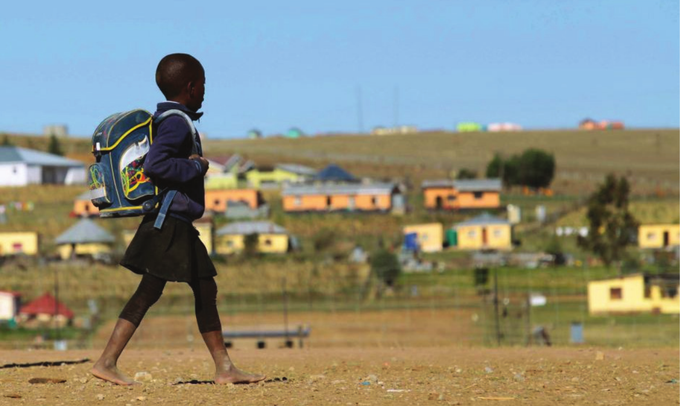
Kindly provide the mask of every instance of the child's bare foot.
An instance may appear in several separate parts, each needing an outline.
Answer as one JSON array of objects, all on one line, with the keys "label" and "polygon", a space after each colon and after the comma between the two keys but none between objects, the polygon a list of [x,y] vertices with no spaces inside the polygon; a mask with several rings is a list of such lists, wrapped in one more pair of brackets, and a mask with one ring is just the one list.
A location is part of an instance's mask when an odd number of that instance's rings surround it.
[{"label": "child's bare foot", "polygon": [[222,370],[217,372],[215,376],[215,383],[220,384],[232,383],[235,384],[244,384],[255,383],[263,380],[267,377],[265,375],[257,374],[250,374],[240,370],[231,364],[230,366]]},{"label": "child's bare foot", "polygon": [[114,365],[110,366],[106,366],[105,363],[100,360],[93,367],[90,372],[96,377],[106,381],[112,382],[112,383],[124,386],[136,385],[140,383],[128,377],[124,374],[118,370],[117,366]]}]

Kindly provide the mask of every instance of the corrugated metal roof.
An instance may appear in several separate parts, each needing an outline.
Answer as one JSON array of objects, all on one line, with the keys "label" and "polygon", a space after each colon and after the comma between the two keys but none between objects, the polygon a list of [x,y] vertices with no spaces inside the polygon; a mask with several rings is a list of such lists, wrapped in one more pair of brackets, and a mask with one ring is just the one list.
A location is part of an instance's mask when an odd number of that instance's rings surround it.
[{"label": "corrugated metal roof", "polygon": [[462,222],[455,225],[456,227],[460,226],[481,225],[488,225],[495,224],[510,225],[510,222],[504,219],[490,215],[489,213],[483,213],[483,214],[468,220]]},{"label": "corrugated metal roof", "polygon": [[217,230],[216,234],[217,236],[228,235],[238,235],[261,234],[288,234],[286,229],[271,222],[265,221],[246,221],[244,222],[237,222],[231,223]]},{"label": "corrugated metal roof", "polygon": [[2,146],[0,149],[0,163],[7,163],[22,162],[30,165],[51,166],[74,167],[84,167],[85,165],[81,162],[69,159],[56,155],[34,150],[13,146]]},{"label": "corrugated metal roof", "polygon": [[59,245],[64,244],[106,243],[111,243],[115,242],[115,237],[103,228],[97,225],[91,219],[82,219],[55,239],[55,243]]},{"label": "corrugated metal roof", "polygon": [[301,185],[293,184],[285,186],[282,192],[282,196],[313,195],[389,195],[397,186],[392,183],[375,183],[371,184],[330,184],[308,185]]},{"label": "corrugated metal roof", "polygon": [[315,180],[324,181],[329,181],[352,182],[357,180],[352,174],[335,164],[330,164],[325,168],[318,172],[315,177]]},{"label": "corrugated metal roof", "polygon": [[299,175],[312,176],[316,175],[317,171],[315,169],[305,166],[297,164],[279,164],[275,166],[282,170],[294,173]]},{"label": "corrugated metal roof", "polygon": [[422,182],[421,186],[423,189],[437,187],[454,188],[460,191],[500,191],[502,188],[502,183],[500,179],[467,179],[463,180],[427,180]]}]

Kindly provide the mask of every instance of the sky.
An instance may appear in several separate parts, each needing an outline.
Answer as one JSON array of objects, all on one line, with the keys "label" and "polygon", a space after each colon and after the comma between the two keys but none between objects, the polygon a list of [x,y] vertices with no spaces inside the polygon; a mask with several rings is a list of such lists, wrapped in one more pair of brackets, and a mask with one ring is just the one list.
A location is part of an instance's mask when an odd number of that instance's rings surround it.
[{"label": "sky", "polygon": [[458,122],[513,122],[529,129],[574,128],[582,118],[624,121],[628,127],[680,127],[680,55],[679,2],[675,0],[554,0],[366,0],[212,1],[68,1],[54,2],[27,0],[3,3],[0,15],[0,84],[0,132],[41,133],[47,124],[66,124],[73,136],[90,136],[101,120],[113,113],[142,107],[153,112],[162,95],[155,85],[155,69],[162,56],[180,51],[198,57],[206,71],[206,96],[198,129],[210,138],[239,138],[256,128],[266,135],[280,134],[295,126],[308,134],[369,131],[376,126],[413,125],[421,129],[454,129]]}]

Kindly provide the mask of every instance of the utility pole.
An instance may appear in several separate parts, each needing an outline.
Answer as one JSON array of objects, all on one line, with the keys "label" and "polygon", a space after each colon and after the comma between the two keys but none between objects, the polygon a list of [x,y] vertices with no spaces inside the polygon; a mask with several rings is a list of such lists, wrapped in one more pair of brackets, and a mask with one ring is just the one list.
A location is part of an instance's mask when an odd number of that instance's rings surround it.
[{"label": "utility pole", "polygon": [[497,274],[497,269],[494,269],[494,301],[495,323],[497,343],[499,347],[501,343],[500,321],[499,318],[499,302],[498,297]]}]

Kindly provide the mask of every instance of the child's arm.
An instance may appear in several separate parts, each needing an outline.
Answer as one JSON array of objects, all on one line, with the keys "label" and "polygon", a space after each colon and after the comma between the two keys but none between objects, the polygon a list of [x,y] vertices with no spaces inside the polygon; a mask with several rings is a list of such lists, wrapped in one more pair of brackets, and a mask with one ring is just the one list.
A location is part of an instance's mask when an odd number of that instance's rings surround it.
[{"label": "child's arm", "polygon": [[178,158],[179,151],[181,147],[186,141],[187,137],[191,137],[191,131],[182,117],[169,117],[158,126],[157,133],[154,137],[153,142],[145,160],[144,167],[145,174],[155,180],[159,180],[176,183],[185,183],[199,177],[204,175],[203,167],[199,161],[193,159],[183,158]]}]

